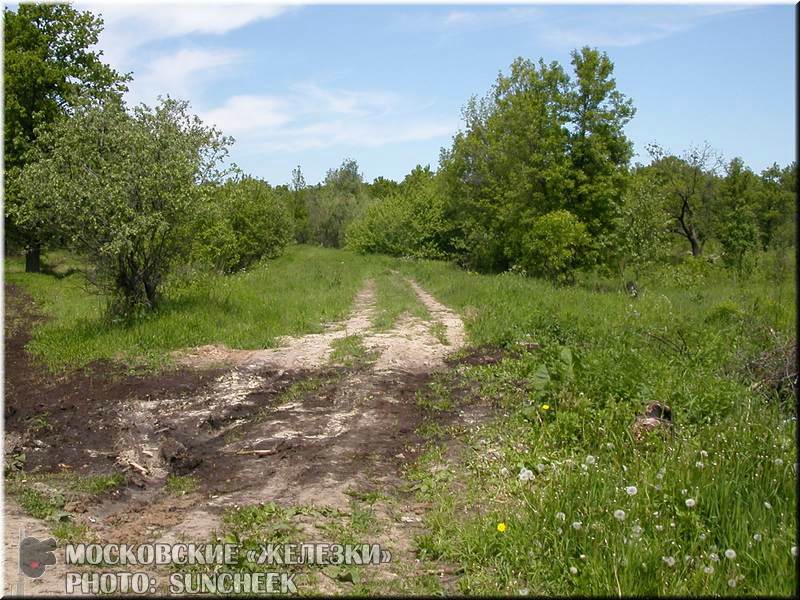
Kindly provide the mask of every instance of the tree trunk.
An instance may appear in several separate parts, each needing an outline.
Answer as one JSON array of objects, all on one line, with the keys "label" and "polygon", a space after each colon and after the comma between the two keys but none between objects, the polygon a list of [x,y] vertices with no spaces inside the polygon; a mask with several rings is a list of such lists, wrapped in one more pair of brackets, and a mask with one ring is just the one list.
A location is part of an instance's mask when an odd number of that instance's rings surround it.
[{"label": "tree trunk", "polygon": [[692,254],[694,257],[698,257],[702,255],[702,246],[696,234],[692,228],[691,228],[688,236],[687,236],[690,242]]},{"label": "tree trunk", "polygon": [[145,293],[147,300],[149,308],[153,309],[156,305],[157,298],[156,285],[154,282],[145,279],[144,284]]},{"label": "tree trunk", "polygon": [[37,244],[26,250],[26,273],[41,273],[41,246]]}]

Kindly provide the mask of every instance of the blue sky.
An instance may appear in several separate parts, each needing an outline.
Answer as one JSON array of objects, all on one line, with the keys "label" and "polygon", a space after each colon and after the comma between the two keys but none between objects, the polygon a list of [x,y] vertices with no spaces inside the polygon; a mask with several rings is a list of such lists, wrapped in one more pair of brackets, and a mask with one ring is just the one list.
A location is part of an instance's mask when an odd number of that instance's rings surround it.
[{"label": "blue sky", "polygon": [[309,183],[315,183],[346,157],[356,158],[368,181],[380,175],[400,179],[418,163],[436,165],[439,153],[460,126],[460,110],[471,95],[487,93],[497,75],[517,56],[558,61],[569,67],[569,50],[587,44],[607,51],[613,61],[619,89],[632,98],[638,112],[626,130],[643,162],[648,160],[643,146],[653,140],[676,152],[706,140],[727,157],[740,156],[755,169],[795,160],[794,6],[649,6],[645,5],[577,6],[529,5],[453,6],[298,6],[211,4],[78,4],[104,16],[107,28],[100,43],[107,61],[120,70],[134,72],[128,100],[152,103],[160,93],[190,100],[194,112],[236,138],[231,156],[245,171],[276,184],[289,182],[292,168],[300,163]]}]

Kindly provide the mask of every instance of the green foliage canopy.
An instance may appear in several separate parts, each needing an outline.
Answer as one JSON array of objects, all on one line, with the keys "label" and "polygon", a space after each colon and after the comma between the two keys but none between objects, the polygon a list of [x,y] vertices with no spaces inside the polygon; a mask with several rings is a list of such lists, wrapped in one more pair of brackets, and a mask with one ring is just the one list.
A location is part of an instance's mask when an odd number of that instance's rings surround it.
[{"label": "green foliage canopy", "polygon": [[78,108],[73,117],[58,122],[42,136],[36,160],[25,167],[19,177],[24,200],[14,217],[23,225],[38,218],[42,206],[47,206],[53,224],[74,248],[85,255],[96,269],[96,283],[113,295],[115,312],[127,314],[156,304],[158,288],[176,258],[187,249],[180,232],[197,204],[203,187],[221,180],[225,173],[220,166],[226,155],[230,141],[214,129],[205,127],[198,118],[189,114],[187,103],[166,98],[153,109],[141,104],[129,112],[117,103]]}]

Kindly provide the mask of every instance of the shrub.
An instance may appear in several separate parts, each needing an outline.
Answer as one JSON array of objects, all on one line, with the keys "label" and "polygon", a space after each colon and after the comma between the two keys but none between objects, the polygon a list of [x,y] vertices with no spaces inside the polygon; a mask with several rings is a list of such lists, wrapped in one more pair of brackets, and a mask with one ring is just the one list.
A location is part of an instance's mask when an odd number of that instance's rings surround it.
[{"label": "shrub", "polygon": [[368,206],[360,217],[351,224],[347,231],[346,243],[349,248],[362,253],[378,253],[396,256],[409,256],[435,259],[444,258],[445,254],[442,248],[446,225],[444,221],[442,196],[438,192],[432,175],[428,171],[426,175],[409,176],[399,190],[392,192],[384,199]]},{"label": "shrub", "polygon": [[250,177],[237,181],[232,181],[209,191],[208,198],[193,227],[196,258],[213,266],[218,271],[228,273],[245,268],[264,257],[271,258],[278,257],[293,236],[292,218],[285,199],[265,182]]},{"label": "shrub", "polygon": [[574,271],[587,262],[588,255],[591,250],[591,239],[586,227],[575,215],[565,210],[557,210],[534,219],[529,231],[523,236],[518,265],[531,275],[544,277],[558,283],[565,283],[574,281]]}]

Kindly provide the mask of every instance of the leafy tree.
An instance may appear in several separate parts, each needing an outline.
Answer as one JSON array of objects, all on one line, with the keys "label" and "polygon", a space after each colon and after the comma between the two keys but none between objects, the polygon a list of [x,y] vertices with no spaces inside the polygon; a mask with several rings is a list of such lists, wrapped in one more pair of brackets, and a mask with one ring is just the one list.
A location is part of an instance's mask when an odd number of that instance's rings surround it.
[{"label": "leafy tree", "polygon": [[764,248],[771,247],[782,238],[786,238],[783,232],[794,227],[797,173],[796,163],[794,162],[781,169],[776,163],[764,170],[760,175],[761,184],[756,202],[756,216],[761,236],[761,243]]},{"label": "leafy tree", "polygon": [[16,180],[20,169],[28,163],[30,151],[42,130],[75,111],[82,103],[120,99],[130,75],[121,75],[100,60],[101,52],[89,50],[97,43],[103,21],[89,12],[79,11],[66,4],[23,3],[15,11],[4,9],[4,70],[5,76],[4,133],[5,139],[4,154],[7,182],[6,213],[6,238],[26,249],[26,270],[36,272],[40,269],[39,258],[42,245],[55,234],[44,226],[49,220],[50,205],[44,201],[39,208],[43,214],[27,219],[25,228],[12,217],[17,203],[22,202]]},{"label": "leafy tree", "polygon": [[309,191],[308,202],[309,226],[309,237],[311,241],[324,246],[340,248],[344,245],[347,226],[358,216],[369,201],[366,185],[355,161],[347,158],[339,168],[329,170],[323,184]]},{"label": "leafy tree", "polygon": [[606,239],[607,255],[618,271],[620,277],[624,279],[626,269],[633,268],[634,278],[638,280],[643,270],[659,260],[664,254],[670,232],[671,223],[664,211],[666,200],[665,193],[652,172],[645,169],[639,169],[632,174],[631,180],[615,211],[613,229]]},{"label": "leafy tree", "polygon": [[15,217],[23,226],[38,216],[38,208],[45,199],[53,206],[54,225],[95,267],[95,282],[112,296],[112,311],[127,316],[143,308],[153,308],[157,303],[159,287],[171,266],[187,249],[180,233],[210,184],[220,181],[226,173],[218,167],[227,154],[228,139],[212,128],[205,127],[198,118],[189,114],[187,103],[166,98],[153,109],[141,104],[130,113],[117,103],[78,108],[73,117],[59,121],[41,136],[37,157],[23,169],[20,176],[21,198],[25,199]]},{"label": "leafy tree", "polygon": [[207,199],[192,225],[193,239],[196,255],[219,271],[228,273],[243,269],[263,258],[274,258],[281,253],[292,237],[293,226],[289,205],[288,189],[272,188],[267,182],[249,177],[231,180],[207,193]]},{"label": "leafy tree", "polygon": [[290,186],[291,199],[290,203],[293,216],[295,237],[296,241],[300,243],[306,243],[310,240],[309,221],[309,211],[308,202],[309,190],[299,164],[292,172],[292,180]]},{"label": "leafy tree", "polygon": [[573,51],[571,55],[575,76],[569,95],[571,173],[574,177],[573,190],[566,207],[581,219],[594,236],[611,230],[615,206],[619,202],[627,180],[627,166],[632,156],[632,145],[624,133],[624,127],[631,119],[635,112],[632,102],[617,90],[613,74],[614,66],[607,54],[585,47],[578,51]]},{"label": "leafy tree", "polygon": [[443,247],[449,226],[444,217],[443,193],[438,181],[429,167],[417,166],[404,180],[397,190],[385,198],[368,205],[362,214],[347,229],[347,247],[363,253],[378,253],[399,256],[412,256],[420,258],[445,258]]},{"label": "leafy tree", "polygon": [[369,192],[372,197],[378,199],[386,198],[386,197],[400,190],[400,184],[393,180],[380,176],[375,179],[372,184],[369,185]]},{"label": "leafy tree", "polygon": [[448,188],[447,218],[458,224],[450,245],[464,263],[479,270],[496,271],[517,263],[528,253],[524,246],[528,225],[538,217],[557,210],[568,210],[582,222],[593,238],[612,228],[614,209],[624,189],[631,146],[622,129],[634,114],[632,104],[616,88],[611,60],[596,50],[585,48],[572,54],[574,80],[555,62],[548,64],[518,58],[512,64],[508,75],[500,74],[490,94],[482,100],[473,98],[464,109],[465,130],[455,136],[452,149],[443,153],[440,170]]},{"label": "leafy tree", "polygon": [[674,224],[673,232],[689,241],[692,256],[701,256],[705,242],[713,231],[716,194],[717,174],[722,161],[719,156],[708,144],[698,147],[692,147],[681,157],[669,154],[656,144],[651,144],[648,148],[652,161],[650,168],[658,178],[667,197],[666,209]]},{"label": "leafy tree", "polygon": [[505,270],[517,257],[524,230],[521,225],[529,217],[563,206],[569,190],[569,161],[567,153],[568,134],[565,111],[568,77],[557,63],[546,65],[541,59],[538,64],[519,58],[512,63],[509,76],[500,74],[490,94],[481,101],[473,97],[464,109],[465,130],[455,135],[452,150],[443,154],[441,170],[448,187],[447,217],[459,226],[452,244],[466,266],[484,271]]},{"label": "leafy tree", "polygon": [[726,174],[719,187],[717,236],[723,248],[723,258],[726,264],[740,271],[746,270],[748,265],[745,261],[747,256],[758,248],[760,235],[756,218],[757,199],[759,195],[760,180],[751,170],[746,167],[740,158],[734,158],[726,168]]}]

